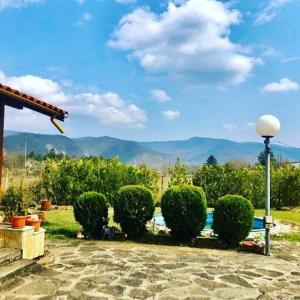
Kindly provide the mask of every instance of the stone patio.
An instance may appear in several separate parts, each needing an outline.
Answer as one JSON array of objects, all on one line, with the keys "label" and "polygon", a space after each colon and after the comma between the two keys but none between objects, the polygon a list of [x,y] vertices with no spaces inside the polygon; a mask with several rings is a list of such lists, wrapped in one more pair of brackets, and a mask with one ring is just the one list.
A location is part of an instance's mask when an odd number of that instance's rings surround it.
[{"label": "stone patio", "polygon": [[272,257],[266,257],[259,255],[229,251],[138,244],[126,242],[97,242],[73,240],[75,241],[48,241],[48,252],[44,258],[40,259],[30,274],[22,274],[0,286],[0,299],[130,299],[159,299],[163,300],[188,299],[300,299],[300,244],[283,242],[273,242]]}]

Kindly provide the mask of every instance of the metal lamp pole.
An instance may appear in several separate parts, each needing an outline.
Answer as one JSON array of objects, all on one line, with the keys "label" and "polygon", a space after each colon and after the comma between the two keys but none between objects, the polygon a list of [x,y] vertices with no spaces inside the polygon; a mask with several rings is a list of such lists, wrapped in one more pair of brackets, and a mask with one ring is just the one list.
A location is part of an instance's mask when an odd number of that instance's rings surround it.
[{"label": "metal lamp pole", "polygon": [[270,139],[275,136],[279,131],[281,126],[279,120],[275,116],[271,115],[264,115],[259,118],[256,124],[256,130],[259,135],[264,138],[265,150],[265,176],[266,184],[265,199],[265,215],[264,219],[265,235],[265,255],[270,257],[270,230],[273,226],[273,222],[270,211],[270,153],[271,155]]},{"label": "metal lamp pole", "polygon": [[264,220],[265,228],[265,254],[266,256],[270,256],[270,228],[272,225],[272,220],[270,212],[270,156],[271,152],[270,141],[270,137],[266,137],[264,142],[265,146],[265,178],[266,182],[265,201],[265,216]]}]

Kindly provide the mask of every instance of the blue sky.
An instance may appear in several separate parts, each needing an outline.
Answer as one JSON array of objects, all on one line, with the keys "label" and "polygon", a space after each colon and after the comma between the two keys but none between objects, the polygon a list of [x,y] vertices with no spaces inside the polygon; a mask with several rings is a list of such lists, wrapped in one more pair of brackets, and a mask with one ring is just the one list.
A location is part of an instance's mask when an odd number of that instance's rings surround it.
[{"label": "blue sky", "polygon": [[[205,0],[134,0],[0,0],[0,82],[24,91],[68,110],[71,116],[65,122],[66,135],[73,137],[108,135],[124,139],[147,140],[161,140],[180,139],[198,136],[225,138],[240,141],[260,140],[255,133],[254,122],[263,114],[274,114],[281,120],[282,130],[275,140],[286,144],[300,147],[300,43],[299,22],[300,0],[251,0],[229,1]],[[6,129],[46,133],[57,133],[47,118],[32,112],[6,109]]]}]

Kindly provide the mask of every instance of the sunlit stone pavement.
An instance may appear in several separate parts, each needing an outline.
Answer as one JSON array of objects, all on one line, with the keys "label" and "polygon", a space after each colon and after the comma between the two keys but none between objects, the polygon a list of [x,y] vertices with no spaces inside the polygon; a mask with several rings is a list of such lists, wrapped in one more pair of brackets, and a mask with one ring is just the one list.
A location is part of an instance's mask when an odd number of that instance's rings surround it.
[{"label": "sunlit stone pavement", "polygon": [[273,242],[272,257],[252,254],[218,250],[138,244],[126,242],[78,241],[48,241],[48,251],[46,256],[38,261],[37,267],[29,274],[18,275],[15,280],[7,282],[0,287],[0,299],[137,299],[159,299],[163,300],[184,299],[300,299],[300,244],[283,242]]}]

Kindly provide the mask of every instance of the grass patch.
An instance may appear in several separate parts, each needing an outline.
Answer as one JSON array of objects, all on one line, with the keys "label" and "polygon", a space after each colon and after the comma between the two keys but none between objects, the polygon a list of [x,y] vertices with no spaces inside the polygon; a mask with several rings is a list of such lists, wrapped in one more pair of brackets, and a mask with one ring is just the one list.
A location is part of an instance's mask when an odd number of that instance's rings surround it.
[{"label": "grass patch", "polygon": [[[300,225],[300,212],[299,207],[298,209],[290,210],[271,210],[271,214],[275,220],[276,219],[281,220],[298,224]],[[256,209],[255,212],[255,216],[259,216],[261,217],[265,215],[265,211],[262,209]]]},{"label": "grass patch", "polygon": [[53,239],[58,239],[75,238],[77,231],[81,230],[81,225],[75,221],[73,213],[73,207],[68,207],[65,209],[61,209],[53,210],[45,212],[45,216],[46,220],[43,226],[46,230],[46,234],[48,238]]},{"label": "grass patch", "polygon": [[[63,239],[76,238],[76,233],[81,230],[81,225],[75,221],[73,213],[73,206],[60,208],[45,212],[46,221],[43,226],[46,230],[47,239]],[[168,235],[160,235],[149,233],[144,237],[137,240],[135,242],[156,244],[173,245],[179,245],[171,239]],[[292,222],[300,225],[300,210],[290,211],[282,211],[272,210],[272,214],[275,219],[279,219],[285,221]],[[274,237],[271,239],[278,240],[285,240],[295,242],[300,242],[300,233],[296,232],[294,233],[289,233]],[[198,247],[202,246],[206,248],[212,248],[216,246],[214,242],[201,239],[194,246]],[[119,228],[118,224],[114,223],[113,218],[113,209],[109,207],[109,226],[114,226]],[[255,210],[255,216],[264,216],[264,210]],[[121,240],[120,236],[116,235],[115,240]],[[160,213],[160,208],[156,208],[156,213]]]},{"label": "grass patch", "polygon": [[[43,226],[46,230],[47,238],[52,239],[59,239],[76,238],[77,232],[82,230],[81,224],[77,223],[74,217],[73,208],[72,206],[67,206],[65,207],[58,207],[58,209],[54,209],[50,211],[45,211],[45,216],[46,220]],[[109,226],[113,226],[118,227],[116,223],[113,222],[113,209],[109,207]]]},{"label": "grass patch", "polygon": [[284,233],[278,236],[272,236],[273,241],[274,240],[283,241],[283,240],[285,241],[296,242],[300,242],[300,233],[298,232],[294,232],[292,233]]}]

